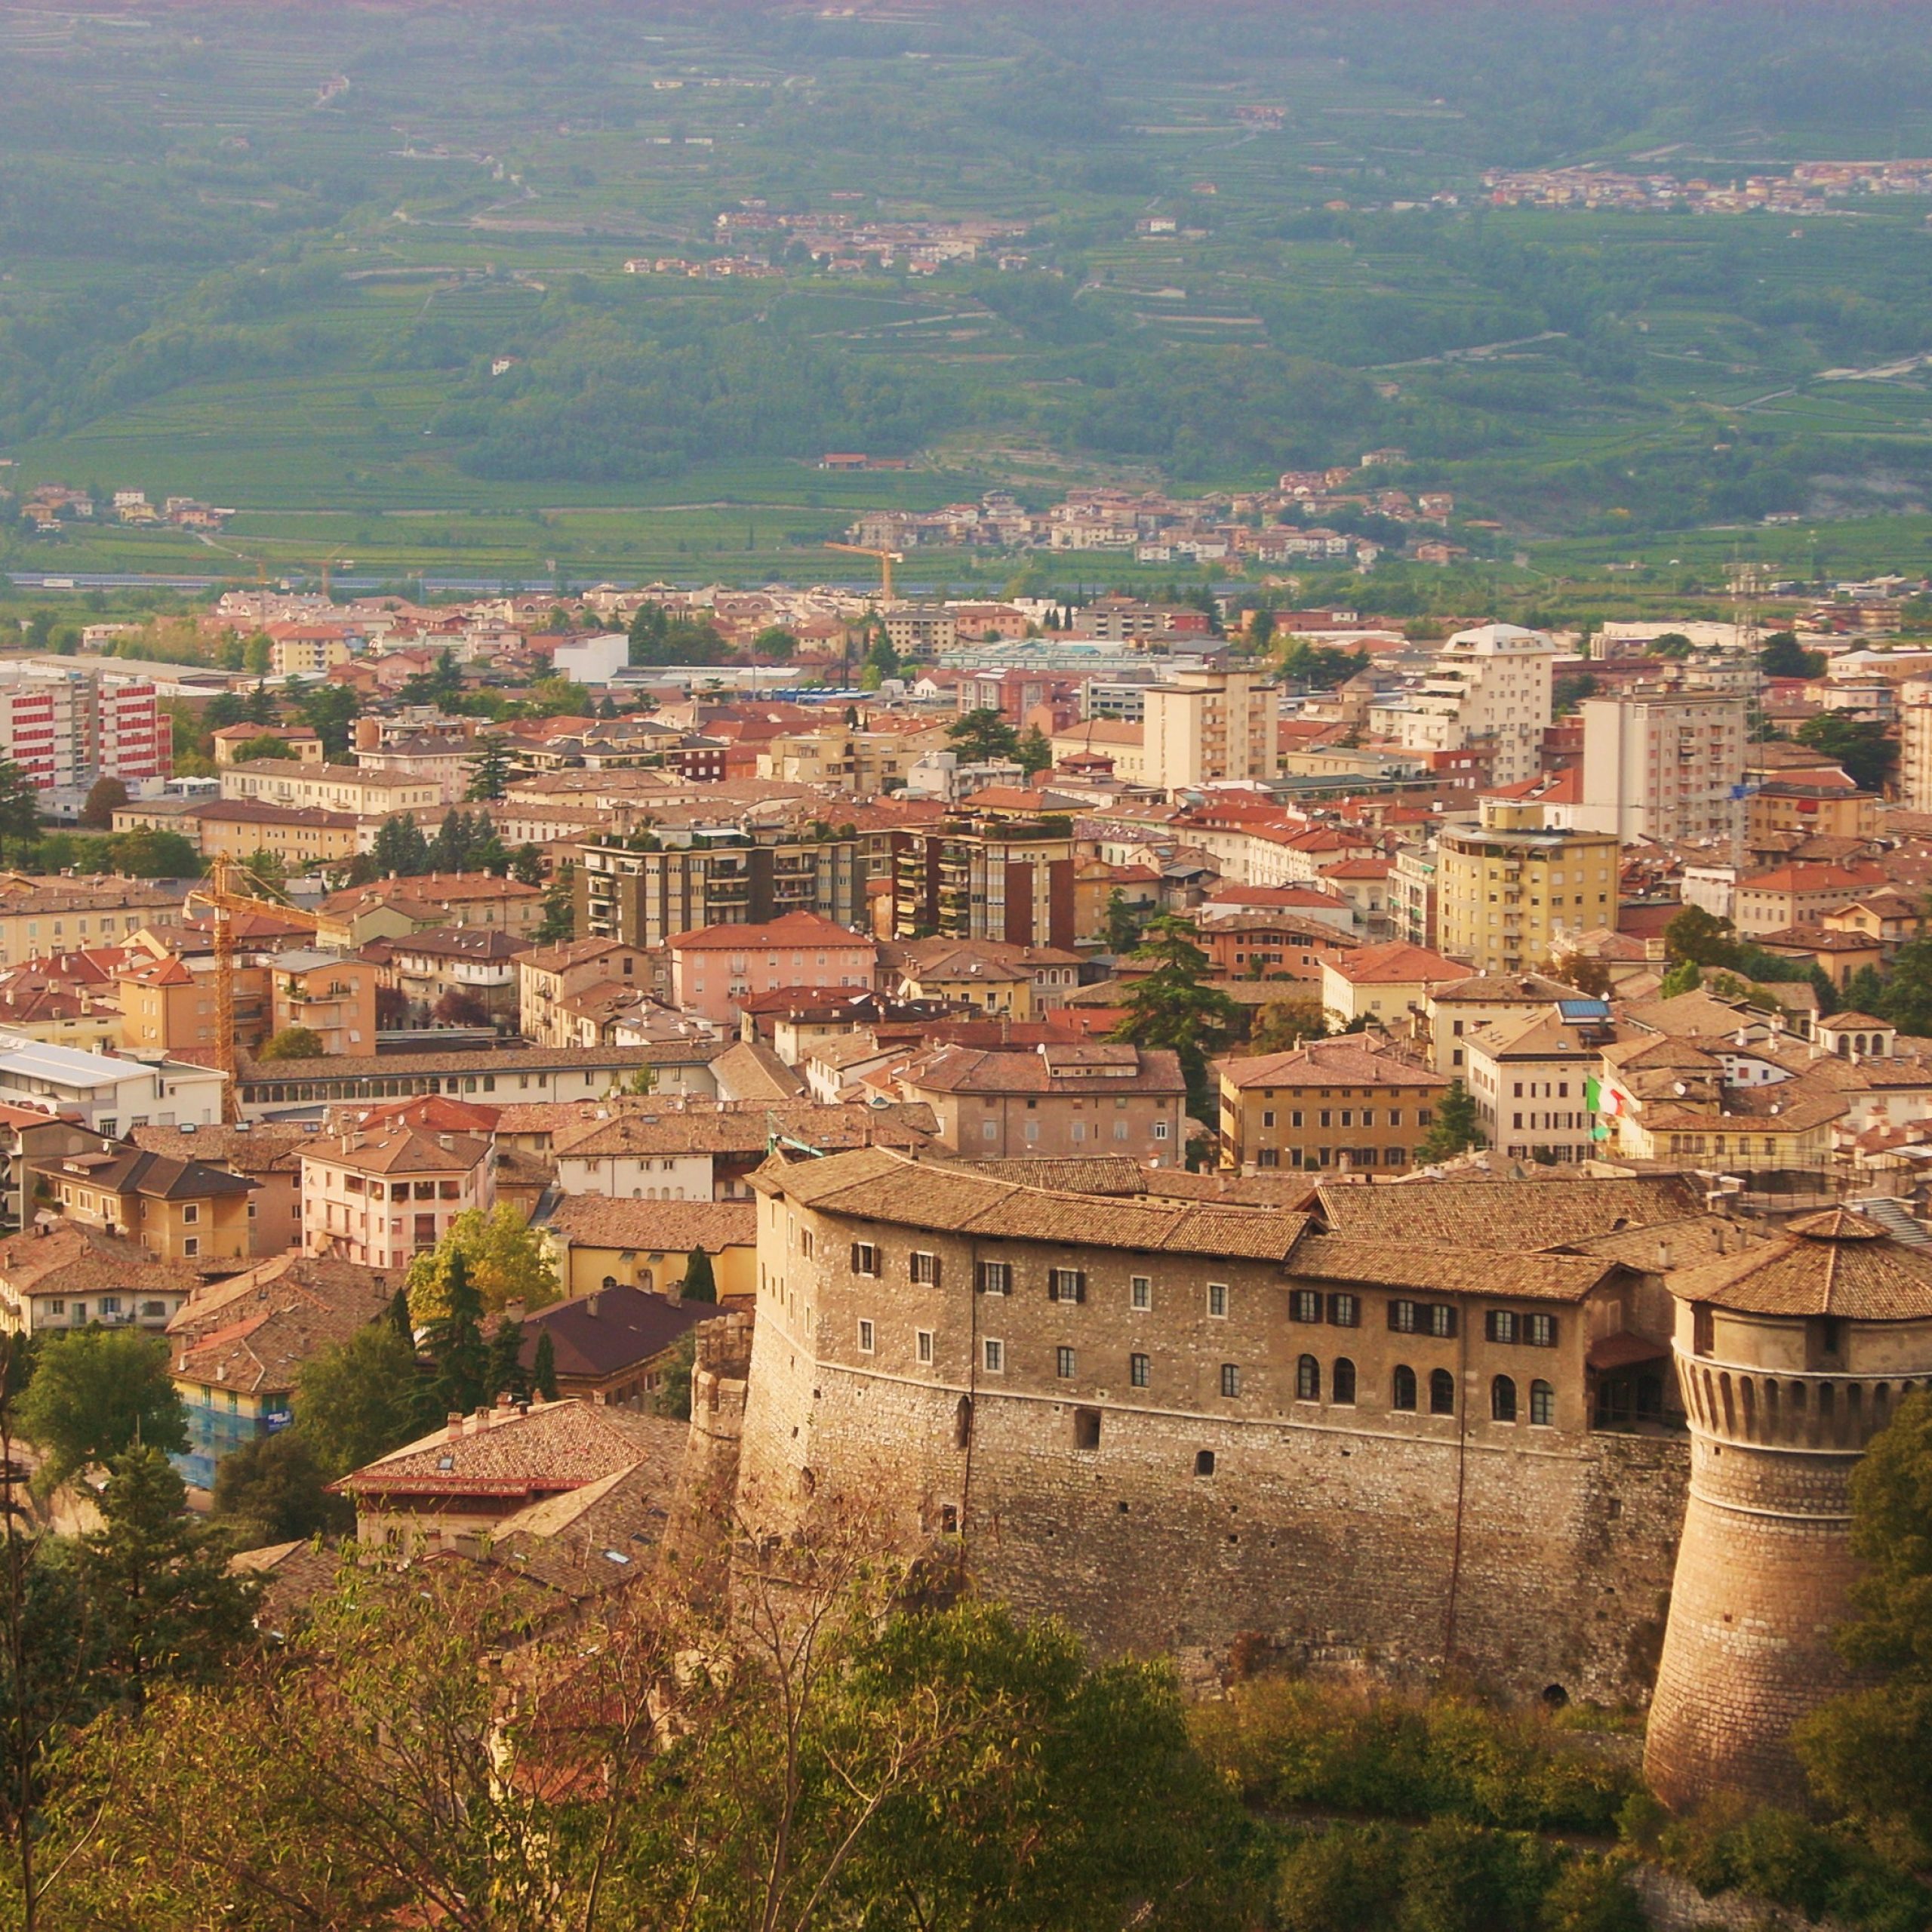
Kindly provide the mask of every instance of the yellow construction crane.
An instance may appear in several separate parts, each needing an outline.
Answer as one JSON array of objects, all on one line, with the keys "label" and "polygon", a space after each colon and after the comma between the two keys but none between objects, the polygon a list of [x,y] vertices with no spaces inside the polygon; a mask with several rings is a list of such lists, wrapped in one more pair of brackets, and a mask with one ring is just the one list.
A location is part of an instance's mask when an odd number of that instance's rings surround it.
[{"label": "yellow construction crane", "polygon": [[235,1004],[236,939],[235,921],[237,915],[267,912],[313,930],[320,924],[315,916],[297,907],[240,863],[223,856],[211,859],[205,878],[186,895],[184,912],[199,903],[211,911],[216,968],[217,1066],[225,1076],[223,1097],[223,1124],[233,1124],[239,1118]]},{"label": "yellow construction crane", "polygon": [[879,561],[882,575],[882,601],[889,605],[894,599],[892,568],[894,563],[904,561],[903,553],[891,550],[828,541],[824,546],[829,549],[845,553],[870,556]]}]

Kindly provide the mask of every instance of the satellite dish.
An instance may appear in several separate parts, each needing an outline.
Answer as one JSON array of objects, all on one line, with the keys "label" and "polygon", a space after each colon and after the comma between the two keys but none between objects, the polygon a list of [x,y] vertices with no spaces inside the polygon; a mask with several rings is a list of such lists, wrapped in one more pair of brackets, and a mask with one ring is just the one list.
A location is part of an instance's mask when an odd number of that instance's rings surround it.
[{"label": "satellite dish", "polygon": [[1674,1084],[1674,1092],[1681,1097],[1687,1093],[1687,1087],[1686,1083],[1679,1080]]}]

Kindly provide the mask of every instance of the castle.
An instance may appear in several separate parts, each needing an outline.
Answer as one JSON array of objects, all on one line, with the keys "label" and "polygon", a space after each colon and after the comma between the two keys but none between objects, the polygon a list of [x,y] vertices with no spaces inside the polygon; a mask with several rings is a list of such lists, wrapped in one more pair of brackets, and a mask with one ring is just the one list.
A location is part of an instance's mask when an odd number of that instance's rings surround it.
[{"label": "castle", "polygon": [[[948,1543],[980,1586],[1027,1612],[1063,1616],[1102,1651],[1171,1654],[1204,1677],[1241,1650],[1415,1682],[1453,1666],[1518,1696],[1654,1703],[1650,1754],[1659,1789],[1674,1802],[1722,1784],[1788,1798],[1795,1774],[1782,1737],[1805,1699],[1842,1680],[1828,1644],[1850,1574],[1843,1507],[1845,1470],[1901,1390],[1932,1372],[1932,1261],[1850,1214],[1774,1235],[1733,1223],[1678,1179],[1321,1187],[1306,1212],[1232,1204],[1191,1176],[1147,1177],[1157,1194],[1027,1186],[987,1170],[866,1149],[759,1171],[758,1298],[735,1477],[739,1512],[777,1534],[844,1513],[862,1515],[909,1549]],[[1842,1311],[1760,1308],[1850,1256],[1886,1289]],[[1737,1377],[1774,1368],[1788,1392]]]}]

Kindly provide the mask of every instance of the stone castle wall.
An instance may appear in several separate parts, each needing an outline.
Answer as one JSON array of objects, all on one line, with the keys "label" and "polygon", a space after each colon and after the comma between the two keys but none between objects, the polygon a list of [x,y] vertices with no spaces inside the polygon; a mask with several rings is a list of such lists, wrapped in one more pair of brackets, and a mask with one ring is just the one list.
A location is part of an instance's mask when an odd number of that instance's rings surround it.
[{"label": "stone castle wall", "polygon": [[[939,1256],[939,1283],[910,1282],[903,1231],[872,1229],[761,1201],[761,1289],[738,1491],[741,1511],[774,1528],[828,1515],[872,1519],[904,1546],[957,1533],[974,1579],[1026,1613],[1060,1615],[1103,1651],[1175,1654],[1204,1670],[1257,1638],[1294,1660],[1350,1662],[1398,1678],[1457,1664],[1521,1695],[1559,1685],[1571,1697],[1639,1701],[1648,1693],[1682,1515],[1687,1456],[1682,1438],[1594,1433],[1584,1413],[1580,1312],[1567,1308],[1563,1348],[1498,1351],[1466,1317],[1453,1340],[1389,1333],[1381,1295],[1364,1290],[1358,1327],[1291,1324],[1279,1266],[1206,1257],[1084,1253],[1087,1300],[1071,1309],[1048,1300],[1030,1262],[1008,1297],[975,1294],[974,1263],[995,1247],[921,1232],[915,1239]],[[1492,1422],[1489,1391],[1498,1367],[1552,1377],[1558,1395],[1553,1426]],[[1423,1377],[1446,1366],[1458,1389],[1455,1415],[1396,1412],[1389,1398],[1396,1356]],[[1331,1398],[1334,1363],[1345,1350],[1358,1377],[1352,1403],[1294,1399],[1295,1363],[1315,1353]],[[870,1235],[889,1251],[875,1278],[853,1275],[850,1242]],[[1227,1284],[1226,1318],[1201,1315],[1208,1281]],[[1133,1272],[1152,1272],[1152,1309],[1131,1309]],[[1221,1364],[1241,1367],[1239,1398],[1220,1400]],[[1128,1361],[1143,1349],[1151,1364],[1146,1390],[1131,1386]],[[985,1373],[984,1340],[998,1334],[1005,1372]],[[1076,1350],[1073,1376],[1054,1374],[1059,1347]]]}]

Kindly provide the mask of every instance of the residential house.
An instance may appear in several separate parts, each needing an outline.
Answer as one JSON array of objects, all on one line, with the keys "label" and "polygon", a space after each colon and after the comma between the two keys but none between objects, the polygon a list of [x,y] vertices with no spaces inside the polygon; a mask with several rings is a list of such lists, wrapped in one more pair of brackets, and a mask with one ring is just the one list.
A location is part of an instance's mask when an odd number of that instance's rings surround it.
[{"label": "residential house", "polygon": [[530,1505],[624,1475],[648,1457],[682,1445],[682,1431],[667,1432],[658,1419],[633,1416],[623,1409],[581,1401],[537,1401],[452,1417],[445,1427],[363,1467],[332,1486],[355,1502],[358,1540],[397,1558],[423,1554],[490,1534]]},{"label": "residential house", "polygon": [[116,976],[122,1015],[122,1042],[131,1050],[176,1053],[198,1050],[213,1052],[217,1046],[216,991],[211,977],[195,974],[178,955],[132,952]]},{"label": "residential house", "polygon": [[419,932],[393,943],[390,957],[395,983],[411,1004],[434,1011],[440,1001],[450,995],[475,1002],[491,1021],[502,1026],[514,1025],[517,1015],[518,956],[531,949],[529,940],[495,928],[445,928]]},{"label": "residential house", "polygon": [[196,1159],[177,1159],[137,1148],[120,1147],[70,1154],[33,1164],[38,1192],[74,1221],[136,1240],[146,1252],[161,1259],[195,1261],[245,1259],[252,1253],[255,1184],[251,1180]]},{"label": "residential house", "polygon": [[20,1104],[60,1112],[107,1138],[117,1138],[125,1129],[142,1124],[213,1124],[221,1118],[223,1075],[215,1069],[158,1056],[146,1059],[86,1053],[0,1034],[0,1104]]},{"label": "residential house", "polygon": [[1404,1025],[1412,1016],[1424,1013],[1429,995],[1438,988],[1469,977],[1469,966],[1429,949],[1398,940],[1324,957],[1320,962],[1323,1007],[1334,1024],[1343,1027],[1361,1018],[1389,1031]]},{"label": "residential house", "polygon": [[1552,1011],[1557,1002],[1583,998],[1577,989],[1540,974],[1484,974],[1470,976],[1434,987],[1425,997],[1423,1009],[1427,1021],[1432,1064],[1437,1072],[1452,1077],[1463,1075],[1466,1067],[1465,1040],[1493,1026]]},{"label": "residential house", "polygon": [[301,1189],[304,1245],[312,1253],[327,1253],[377,1269],[404,1269],[416,1253],[435,1246],[458,1214],[474,1209],[487,1211],[495,1204],[495,1157],[490,1140],[453,1132],[431,1134],[406,1125],[327,1135],[313,1143],[303,1152]]},{"label": "residential house", "polygon": [[1429,1068],[1370,1046],[1358,1038],[1311,1040],[1285,1052],[1219,1061],[1220,1164],[1244,1172],[1279,1168],[1385,1171],[1411,1168],[1449,1081]]},{"label": "residential house", "polygon": [[1817,921],[1866,895],[1887,890],[1890,882],[1882,867],[1872,863],[1832,864],[1798,862],[1779,866],[1739,878],[1734,890],[1733,918],[1738,933],[1749,938]]},{"label": "residential house", "polygon": [[1118,1043],[1070,1042],[1041,1044],[1032,1051],[1000,1051],[949,1044],[915,1058],[897,1075],[896,1088],[906,1099],[929,1106],[939,1124],[940,1143],[966,1158],[1074,1158],[1102,1154],[1128,1157],[1150,1168],[1184,1165],[1187,1090],[1176,1054]]},{"label": "residential house", "polygon": [[1063,1004],[1078,985],[1083,961],[1079,954],[1055,946],[935,938],[902,943],[886,950],[880,962],[883,977],[897,979],[897,995],[901,999],[948,1004],[1016,1020],[1030,1020]]},{"label": "residential house", "polygon": [[0,964],[37,958],[71,946],[117,944],[157,917],[179,915],[187,887],[184,881],[168,884],[122,878],[55,880],[0,874]]},{"label": "residential house", "polygon": [[278,859],[291,872],[300,873],[349,860],[372,848],[383,819],[315,807],[288,807],[251,799],[209,800],[189,807],[178,826],[208,857],[223,857],[244,862],[264,851]]},{"label": "residential house", "polygon": [[675,935],[668,940],[672,1003],[681,1010],[721,1022],[734,1021],[743,998],[792,987],[871,988],[879,950],[876,941],[811,912],[797,912],[761,924],[719,924]]},{"label": "residential house", "polygon": [[149,1125],[134,1128],[128,1137],[137,1147],[178,1161],[198,1159],[254,1182],[252,1253],[257,1257],[277,1254],[299,1244],[302,1239],[300,1186],[302,1153],[321,1131],[318,1122],[296,1124],[263,1122],[189,1127]]},{"label": "residential house", "polygon": [[[543,1337],[550,1338],[558,1395],[562,1398],[635,1411],[651,1409],[665,1374],[686,1347],[691,1331],[719,1312],[711,1303],[686,1303],[614,1280],[583,1296],[552,1304],[524,1318],[522,1360],[526,1367],[534,1367]],[[755,1236],[746,1250],[752,1294],[755,1294]],[[739,1211],[749,1218],[753,1211],[748,1206]]]},{"label": "residential house", "polygon": [[387,879],[337,892],[322,900],[313,940],[316,945],[351,953],[375,939],[396,939],[441,928],[493,928],[528,938],[543,919],[543,889],[488,873],[430,875]]},{"label": "residential house", "polygon": [[1573,1164],[1595,1157],[1596,1118],[1589,1107],[1587,1088],[1598,1070],[1601,1046],[1612,1036],[1608,1007],[1601,1002],[1577,999],[1531,1011],[1512,1013],[1468,1037],[1466,1081],[1485,1142],[1510,1160]]},{"label": "residential house", "polygon": [[190,1487],[211,1490],[220,1461],[234,1451],[287,1426],[293,1420],[298,1378],[303,1366],[322,1350],[342,1344],[382,1312],[399,1281],[340,1259],[297,1253],[282,1253],[240,1274],[198,1290],[166,1324],[173,1349],[171,1375],[186,1411],[189,1447],[175,1464]]},{"label": "residential house", "polygon": [[720,1303],[746,1300],[755,1293],[756,1232],[753,1207],[750,1201],[642,1200],[586,1195],[564,1196],[556,1201],[538,1227],[566,1296],[575,1298],[620,1287],[676,1298],[691,1253],[702,1247],[710,1258]]},{"label": "residential house", "polygon": [[100,1327],[136,1327],[159,1333],[205,1278],[197,1264],[184,1260],[161,1260],[150,1255],[137,1243],[72,1220],[42,1221],[0,1241],[0,1327],[16,1334]]},{"label": "residential house", "polygon": [[648,989],[651,983],[651,955],[615,940],[592,938],[532,949],[516,957],[519,1030],[525,1038],[540,1047],[575,1044],[576,1016],[565,1020],[560,1011],[564,1001],[595,989],[611,986]]}]

